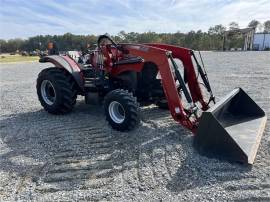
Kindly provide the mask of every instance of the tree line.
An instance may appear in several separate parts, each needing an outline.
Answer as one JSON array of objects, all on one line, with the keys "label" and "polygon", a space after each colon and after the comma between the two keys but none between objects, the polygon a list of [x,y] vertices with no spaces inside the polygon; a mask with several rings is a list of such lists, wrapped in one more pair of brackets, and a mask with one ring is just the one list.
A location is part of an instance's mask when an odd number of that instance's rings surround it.
[{"label": "tree line", "polygon": [[[196,50],[222,50],[223,46],[223,36],[225,31],[231,30],[231,31],[239,29],[239,25],[235,22],[231,22],[228,27],[221,25],[216,25],[209,28],[207,32],[204,32],[200,30],[196,31],[191,31],[187,33],[183,33],[179,31],[175,33],[158,33],[149,31],[144,33],[131,32],[127,33],[124,31],[119,32],[116,36],[111,36],[116,42],[137,43],[163,43],[176,45],[189,48]],[[43,51],[47,49],[47,44],[50,42],[55,42],[61,51],[74,50],[80,50],[85,49],[88,44],[92,46],[96,44],[98,36],[92,35],[76,35],[69,33],[62,35],[40,35],[28,38],[24,40],[19,38],[7,40],[0,39],[0,52],[4,53],[5,52],[26,51],[41,50]],[[252,20],[247,26],[254,28],[260,32],[270,33],[270,20],[266,20],[263,24],[256,20]],[[240,34],[234,34],[229,40],[227,44],[232,47],[241,47],[243,43],[243,36]]]}]

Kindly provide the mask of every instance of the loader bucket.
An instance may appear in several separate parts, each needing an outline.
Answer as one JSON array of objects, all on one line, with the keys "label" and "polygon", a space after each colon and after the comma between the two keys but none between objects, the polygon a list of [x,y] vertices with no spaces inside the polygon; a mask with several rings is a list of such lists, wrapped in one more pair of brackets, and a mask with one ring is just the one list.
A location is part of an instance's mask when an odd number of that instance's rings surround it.
[{"label": "loader bucket", "polygon": [[240,87],[231,92],[219,102],[208,110],[202,113],[198,129],[194,139],[194,145],[202,155],[206,155],[212,157],[217,157],[231,161],[235,161],[249,164],[253,164],[266,123],[266,116],[264,112]]}]

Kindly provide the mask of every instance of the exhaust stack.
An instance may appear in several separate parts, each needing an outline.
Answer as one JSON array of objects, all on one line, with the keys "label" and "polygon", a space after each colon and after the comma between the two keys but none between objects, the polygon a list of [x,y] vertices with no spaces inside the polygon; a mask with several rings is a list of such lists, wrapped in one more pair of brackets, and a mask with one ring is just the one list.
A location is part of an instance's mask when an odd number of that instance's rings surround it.
[{"label": "exhaust stack", "polygon": [[202,155],[213,157],[224,158],[230,161],[235,161],[249,164],[253,164],[265,126],[267,118],[264,111],[239,87],[231,92],[219,102],[202,114],[197,133],[194,139],[194,145]]}]

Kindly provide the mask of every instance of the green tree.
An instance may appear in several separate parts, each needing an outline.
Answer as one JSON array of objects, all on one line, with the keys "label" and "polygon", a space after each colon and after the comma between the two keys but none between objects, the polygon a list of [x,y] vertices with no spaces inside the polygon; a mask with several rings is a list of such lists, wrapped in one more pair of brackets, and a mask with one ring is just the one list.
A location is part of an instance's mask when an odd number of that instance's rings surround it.
[{"label": "green tree", "polygon": [[0,38],[0,53],[7,52],[7,42],[5,40],[1,40]]},{"label": "green tree", "polygon": [[257,29],[257,28],[260,24],[260,22],[256,20],[254,20],[250,21],[250,23],[248,25],[248,27]]},{"label": "green tree", "polygon": [[[116,36],[111,36],[116,42],[123,43],[150,43],[150,42],[171,44],[175,45],[189,48],[193,49],[206,50],[222,50],[223,35],[226,29],[223,25],[216,25],[209,28],[207,32],[204,32],[200,30],[196,31],[191,31],[187,33],[183,33],[179,31],[175,33],[156,33],[151,31],[142,33],[121,31]],[[69,33],[67,33],[63,35],[40,35],[29,38],[25,40],[20,39],[4,40],[0,40],[0,52],[12,52],[17,50],[21,50],[32,51],[36,49],[46,50],[48,42],[55,42],[57,45],[60,51],[75,50],[85,50],[89,45],[94,49],[97,42],[97,36],[93,35],[76,35]],[[243,37],[235,32],[231,32],[227,43],[229,47],[241,47],[243,42]],[[229,29],[234,30],[240,28],[236,22],[232,22]],[[270,32],[270,22],[266,21],[264,24],[264,30]]]},{"label": "green tree", "polygon": [[219,35],[223,35],[226,30],[226,26],[225,28],[224,26],[220,24],[218,25],[213,26],[215,27],[210,27],[208,31],[209,34],[211,35],[215,34]]},{"label": "green tree", "polygon": [[230,24],[229,22],[229,30],[234,30],[239,29],[239,24],[235,22],[231,22]]}]

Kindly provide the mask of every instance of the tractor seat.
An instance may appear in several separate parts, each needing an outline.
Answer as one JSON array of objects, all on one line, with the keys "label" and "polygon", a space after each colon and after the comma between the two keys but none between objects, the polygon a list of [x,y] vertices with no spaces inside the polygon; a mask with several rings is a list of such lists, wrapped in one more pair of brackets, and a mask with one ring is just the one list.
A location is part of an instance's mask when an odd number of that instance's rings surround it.
[{"label": "tractor seat", "polygon": [[129,57],[131,58],[126,58],[122,60],[118,61],[113,64],[113,66],[128,64],[132,64],[139,63],[143,62],[143,58],[139,57]]}]

